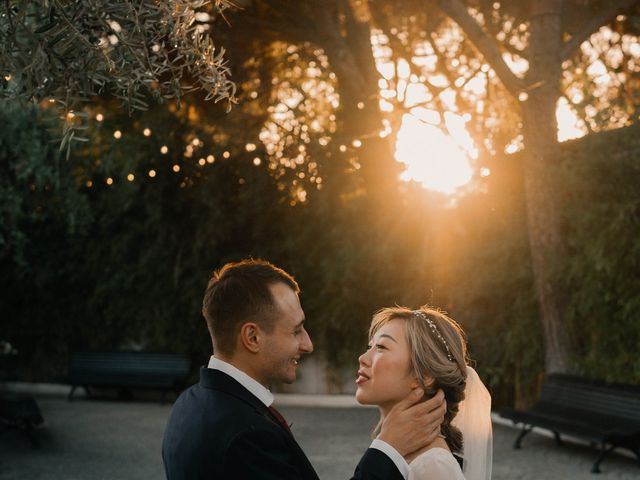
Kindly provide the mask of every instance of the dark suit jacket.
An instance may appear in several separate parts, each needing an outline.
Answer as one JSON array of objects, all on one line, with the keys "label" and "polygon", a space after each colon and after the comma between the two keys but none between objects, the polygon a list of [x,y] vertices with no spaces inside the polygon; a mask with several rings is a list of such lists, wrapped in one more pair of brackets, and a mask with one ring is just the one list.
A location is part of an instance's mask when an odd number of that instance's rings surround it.
[{"label": "dark suit jacket", "polygon": [[[165,432],[162,453],[167,480],[253,480],[317,480],[318,476],[294,437],[274,420],[263,403],[227,374],[213,369],[201,368],[200,382],[186,390],[180,395],[172,409]],[[358,464],[353,480],[403,480],[401,475],[391,460],[383,453],[375,449],[368,449]]]}]

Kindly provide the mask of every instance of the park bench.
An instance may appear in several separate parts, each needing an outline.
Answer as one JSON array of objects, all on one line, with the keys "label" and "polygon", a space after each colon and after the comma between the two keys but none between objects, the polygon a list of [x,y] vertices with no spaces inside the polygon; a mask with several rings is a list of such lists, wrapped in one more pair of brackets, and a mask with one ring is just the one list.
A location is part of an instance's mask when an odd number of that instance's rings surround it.
[{"label": "park bench", "polygon": [[0,424],[6,428],[16,428],[21,430],[26,434],[33,448],[38,447],[38,441],[33,431],[34,427],[43,423],[43,418],[39,408],[34,398],[29,395],[17,395],[5,393],[0,393]]},{"label": "park bench", "polygon": [[551,374],[544,382],[539,400],[530,408],[526,410],[505,409],[499,412],[501,416],[510,419],[516,424],[522,424],[522,428],[512,446],[517,449],[521,448],[523,438],[535,427],[552,431],[558,444],[562,445],[561,433],[583,439],[600,448],[600,452],[592,468],[592,473],[600,473],[600,465],[606,456],[616,448],[627,449],[634,453],[640,462],[640,386],[626,385],[608,385],[602,382],[588,380],[571,375]]},{"label": "park bench", "polygon": [[91,395],[90,387],[98,387],[126,389],[139,388],[161,390],[163,403],[167,391],[172,391],[177,395],[185,386],[190,370],[190,361],[184,354],[120,351],[113,352],[79,352],[72,355],[67,382],[72,386],[68,396],[70,402],[73,398],[73,394],[78,387],[84,388],[90,398]]}]

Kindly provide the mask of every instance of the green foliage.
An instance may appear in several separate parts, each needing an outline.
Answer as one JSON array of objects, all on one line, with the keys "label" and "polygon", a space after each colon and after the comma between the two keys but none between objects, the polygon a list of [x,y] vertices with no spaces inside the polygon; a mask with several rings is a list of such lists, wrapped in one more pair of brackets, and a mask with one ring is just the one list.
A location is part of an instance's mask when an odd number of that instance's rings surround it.
[{"label": "green foliage", "polygon": [[444,212],[440,228],[438,289],[441,298],[436,303],[447,308],[454,318],[461,323],[468,336],[471,358],[477,362],[477,368],[492,390],[494,406],[520,404],[530,401],[535,393],[538,379],[543,371],[543,343],[532,273],[527,233],[520,156],[503,156],[494,158],[489,166],[492,172],[479,189],[462,198],[457,208]]},{"label": "green foliage", "polygon": [[60,162],[56,149],[52,147],[48,133],[42,126],[43,122],[47,122],[50,115],[35,107],[23,108],[10,104],[4,104],[0,110],[0,122],[3,126],[0,138],[0,236],[0,260],[9,261],[24,268],[30,267],[25,258],[25,251],[33,240],[34,229],[38,229],[52,219],[58,223],[63,232],[73,234],[84,230],[90,218],[90,212],[87,204],[77,190],[73,169],[64,162]]},{"label": "green foliage", "polygon": [[[267,164],[254,165],[255,153],[243,149],[245,140],[223,135],[221,128],[194,124],[185,110],[155,109],[142,118],[111,115],[96,126],[94,139],[69,162],[59,162],[37,110],[4,109],[0,113],[7,127],[0,135],[2,179],[2,248],[0,285],[4,315],[0,335],[18,349],[21,378],[52,379],[64,373],[69,352],[83,348],[100,349],[135,348],[189,352],[196,365],[204,362],[211,348],[200,310],[202,292],[213,267],[248,256],[268,258],[294,274],[303,286],[302,300],[315,346],[336,366],[353,366],[365,345],[367,328],[373,310],[398,303],[412,307],[427,303],[444,308],[467,330],[472,357],[493,391],[496,406],[531,400],[543,369],[542,342],[531,272],[518,156],[494,159],[486,182],[460,199],[456,208],[445,208],[441,198],[408,183],[386,218],[380,216],[358,189],[357,172],[345,173],[349,160],[334,159],[325,167],[319,165],[326,189],[309,190],[307,201],[290,205],[290,192],[280,188]],[[569,317],[578,362],[586,375],[620,381],[637,381],[639,368],[633,353],[638,341],[637,249],[633,233],[638,231],[638,195],[632,180],[636,177],[637,130],[627,130],[564,145],[563,192],[558,194],[566,202],[567,234],[574,251],[560,269],[573,291]],[[184,146],[193,145],[196,137],[207,142],[186,158]],[[128,124],[120,141],[113,141],[113,130]],[[213,154],[216,160],[201,167],[196,158]],[[623,147],[613,161],[609,153],[612,143]],[[308,155],[317,159],[319,154],[310,144]],[[154,132],[149,138],[143,134],[143,126]],[[226,150],[234,152],[228,160],[221,154]],[[166,155],[158,153],[163,145],[169,149]],[[210,138],[227,138],[214,144]]]},{"label": "green foliage", "polygon": [[616,382],[629,382],[640,383],[640,361],[637,352],[640,341],[640,281],[638,274],[640,263],[640,245],[637,240],[640,230],[640,191],[637,184],[640,169],[637,160],[640,151],[639,128],[635,126],[624,130],[608,132],[566,145],[560,175],[566,187],[563,207],[567,214],[567,237],[572,252],[561,270],[571,294],[568,317],[573,343],[576,349],[575,358],[581,373],[590,377]]},{"label": "green foliage", "polygon": [[[67,113],[81,107],[98,94],[108,94],[122,101],[129,109],[147,109],[149,95],[159,101],[180,99],[185,93],[200,89],[205,91],[207,99],[234,101],[235,86],[229,79],[229,71],[223,59],[224,49],[216,49],[208,33],[212,16],[206,11],[209,1],[201,0],[142,1],[136,2],[126,1],[87,0],[70,2],[55,0],[7,1],[0,11],[0,98],[36,103],[47,100],[56,103],[66,121],[61,148],[69,148],[71,140],[85,140],[77,135],[80,130],[76,122],[68,122]],[[218,0],[214,2],[216,13],[230,5],[224,0]]]}]

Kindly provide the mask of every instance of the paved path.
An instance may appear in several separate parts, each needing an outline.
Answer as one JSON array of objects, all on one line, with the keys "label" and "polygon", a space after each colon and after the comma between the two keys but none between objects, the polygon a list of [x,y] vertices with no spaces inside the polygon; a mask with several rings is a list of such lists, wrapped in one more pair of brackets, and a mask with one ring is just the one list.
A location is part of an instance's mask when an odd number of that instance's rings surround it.
[{"label": "paved path", "polygon": [[[69,403],[61,398],[38,398],[46,423],[36,431],[42,443],[40,450],[31,450],[25,438],[16,431],[0,431],[0,480],[143,480],[164,478],[160,454],[162,435],[170,406],[147,402],[90,401],[82,399]],[[517,452],[510,448],[516,431],[497,424],[494,428],[494,480],[640,480],[640,467],[637,461],[621,456],[614,456],[603,464],[604,473],[598,476],[588,473],[595,453],[583,446],[569,445],[559,448],[551,438],[532,434],[525,440],[525,448]],[[368,434],[377,421],[377,411],[367,408],[314,408],[283,405],[280,409],[293,425],[293,431],[323,480],[336,480],[349,478],[357,461],[369,442]]]}]

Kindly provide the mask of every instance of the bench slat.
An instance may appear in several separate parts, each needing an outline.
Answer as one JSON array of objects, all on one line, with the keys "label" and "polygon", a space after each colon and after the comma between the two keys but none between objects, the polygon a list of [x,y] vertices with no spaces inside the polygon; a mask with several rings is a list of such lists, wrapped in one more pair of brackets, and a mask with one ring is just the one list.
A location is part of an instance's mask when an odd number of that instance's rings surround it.
[{"label": "bench slat", "polygon": [[190,372],[190,361],[185,355],[169,353],[141,352],[79,352],[72,355],[68,374],[69,383],[73,386],[137,387],[144,388],[174,389],[183,385]]},{"label": "bench slat", "polygon": [[640,386],[624,385],[607,385],[601,382],[595,382],[573,376],[556,374],[548,376],[543,385],[539,400],[529,409],[523,411],[507,409],[501,411],[500,415],[524,426],[513,447],[520,448],[523,437],[530,431],[530,427],[535,426],[551,430],[559,441],[559,434],[567,434],[583,438],[600,445],[609,444],[611,448],[601,453],[592,468],[592,472],[599,472],[599,466],[606,454],[614,448],[625,448],[635,452],[640,460]]}]

